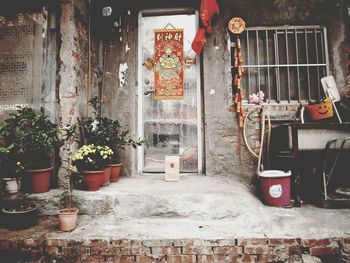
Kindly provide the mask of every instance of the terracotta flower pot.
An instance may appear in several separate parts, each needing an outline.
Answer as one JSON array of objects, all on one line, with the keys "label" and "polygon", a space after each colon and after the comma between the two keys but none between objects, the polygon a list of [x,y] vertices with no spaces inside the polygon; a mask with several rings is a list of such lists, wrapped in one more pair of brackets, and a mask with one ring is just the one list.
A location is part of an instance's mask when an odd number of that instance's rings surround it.
[{"label": "terracotta flower pot", "polygon": [[66,232],[74,230],[76,227],[77,221],[77,217],[79,210],[76,208],[65,208],[67,209],[62,209],[58,211],[59,223],[59,227],[61,231],[65,231]]},{"label": "terracotta flower pot", "polygon": [[111,164],[107,165],[112,168],[111,169],[110,182],[117,182],[119,179],[120,174],[122,167],[122,163],[118,164]]},{"label": "terracotta flower pot", "polygon": [[86,185],[86,189],[84,190],[91,191],[95,191],[99,190],[100,186],[101,186],[104,179],[104,172],[103,170],[101,171],[82,171],[82,176],[83,174]]},{"label": "terracotta flower pot", "polygon": [[112,169],[111,166],[106,166],[104,170],[104,181],[103,186],[108,186],[110,184],[110,180],[111,170]]},{"label": "terracotta flower pot", "polygon": [[103,171],[100,175],[100,186],[101,188],[104,184],[105,180],[105,172],[106,171],[102,170]]},{"label": "terracotta flower pot", "polygon": [[41,193],[48,192],[50,189],[50,185],[51,175],[53,168],[54,167],[49,167],[51,168],[41,169],[29,170],[25,170],[25,171],[30,177],[30,184],[31,192],[34,193]]}]

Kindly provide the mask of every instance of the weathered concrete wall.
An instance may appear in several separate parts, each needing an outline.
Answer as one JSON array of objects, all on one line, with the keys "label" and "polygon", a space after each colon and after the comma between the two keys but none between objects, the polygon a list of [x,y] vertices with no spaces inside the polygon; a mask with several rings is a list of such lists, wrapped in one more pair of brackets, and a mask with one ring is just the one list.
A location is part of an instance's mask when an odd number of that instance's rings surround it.
[{"label": "weathered concrete wall", "polygon": [[[207,40],[203,56],[204,70],[204,109],[206,153],[206,170],[208,175],[222,174],[233,175],[239,174],[246,178],[252,177],[256,168],[253,159],[249,155],[244,145],[241,133],[237,126],[235,114],[226,111],[231,103],[230,90],[231,81],[229,69],[230,65],[229,54],[227,48],[227,23],[233,17],[238,16],[243,18],[246,22],[246,26],[273,26],[290,24],[311,25],[325,25],[328,30],[328,36],[330,63],[331,71],[336,78],[339,87],[343,86],[345,74],[344,70],[345,66],[343,43],[345,38],[343,15],[343,10],[340,1],[327,1],[317,0],[304,2],[300,1],[273,0],[263,1],[238,1],[227,0],[219,2],[221,13],[214,28],[214,32]],[[272,116],[281,119],[295,119],[297,107],[281,106],[268,107]],[[253,140],[258,140],[258,129],[255,134],[251,134]],[[214,49],[214,38],[219,46],[219,50]],[[210,89],[216,89],[214,96],[209,94]],[[210,73],[213,68],[217,69],[215,74]]]},{"label": "weathered concrete wall", "polygon": [[[337,83],[341,88],[344,84],[345,70],[346,66],[344,44],[346,39],[343,13],[344,9],[343,2],[335,0],[328,1],[322,0],[301,1],[273,0],[262,1],[250,0],[243,1],[233,0],[218,1],[221,11],[214,27],[214,33],[209,36],[203,53],[203,94],[204,108],[203,115],[205,139],[205,159],[207,175],[225,174],[230,175],[239,175],[249,179],[254,173],[255,163],[245,148],[240,130],[238,129],[235,114],[228,112],[228,108],[231,104],[231,82],[229,52],[227,46],[228,37],[227,30],[227,22],[234,16],[242,17],[246,22],[247,26],[271,26],[291,24],[304,25],[325,25],[328,30],[328,38],[331,72],[336,78]],[[129,127],[132,134],[136,134],[137,120],[137,34],[137,12],[132,11],[130,15],[123,17],[123,26],[121,32],[121,38],[107,43],[106,82],[103,93],[103,114],[110,117],[116,118]],[[273,117],[280,119],[296,119],[297,106],[280,105],[268,107]],[[127,175],[135,170],[136,161],[134,152],[126,152],[124,158],[127,168]],[[127,65],[126,78],[126,84],[121,86],[119,82],[119,70],[121,65]],[[251,134],[251,138],[256,141],[258,137],[258,130],[255,134]],[[214,40],[220,49],[214,49]],[[167,7],[159,3],[155,7]],[[127,8],[128,4],[123,2],[123,8]],[[215,90],[215,94],[209,94],[211,89]],[[148,4],[142,3],[145,8]]]},{"label": "weathered concrete wall", "polygon": [[[231,104],[231,85],[230,62],[229,52],[227,48],[228,35],[221,16],[218,22],[214,29],[214,33],[208,38],[203,54],[203,76],[204,116],[205,140],[206,175],[213,175],[220,174],[235,175],[243,172],[241,168],[251,166],[251,161],[244,148],[243,143],[243,138],[237,125],[234,114],[230,113],[228,109]],[[219,49],[215,51],[214,44],[215,38]],[[211,70],[215,68],[215,73]],[[215,93],[209,91],[215,90]]]},{"label": "weathered concrete wall", "polygon": [[[87,104],[89,97],[90,88],[88,84],[88,11],[85,0],[61,0],[61,14],[60,25],[61,41],[59,57],[60,59],[58,95],[59,101],[59,121],[60,127],[77,123],[77,117],[86,116],[88,111]],[[74,142],[67,142],[67,144],[61,152],[61,156],[63,164],[59,172],[59,184],[63,185],[69,162],[69,153],[74,152],[76,145]]]},{"label": "weathered concrete wall", "polygon": [[[137,34],[138,12],[129,9],[129,13],[124,11],[122,18],[122,26],[119,32],[115,33],[114,39],[113,39],[105,45],[106,51],[105,85],[102,92],[103,103],[102,106],[102,115],[119,120],[122,125],[130,131],[130,135],[135,138],[137,135],[137,128],[136,124],[137,118],[137,41],[138,32]],[[125,151],[121,152],[121,158],[124,166],[122,171],[126,175],[130,175],[136,171],[136,151],[129,147]],[[120,76],[125,75],[125,80],[121,81]]]},{"label": "weathered concrete wall", "polygon": [[[91,96],[99,95],[98,78],[95,72],[98,67],[98,41],[91,41],[91,50],[90,55],[91,67],[89,71],[89,34],[88,27],[89,17],[87,0],[63,0],[45,3],[37,1],[34,5],[23,3],[17,6],[14,2],[0,11],[2,33],[0,37],[1,55],[0,61],[4,70],[0,74],[1,83],[0,88],[4,94],[10,93],[8,87],[13,87],[12,91],[13,96],[9,99],[0,101],[3,105],[16,104],[27,104],[38,109],[41,107],[53,122],[59,123],[60,127],[76,123],[77,117],[88,116],[88,109],[87,102]],[[63,185],[68,165],[67,150],[74,151],[76,145],[72,142],[64,146],[61,155],[63,164],[59,172],[59,184]],[[1,110],[0,115],[6,118],[6,111]],[[7,105],[3,110],[14,110],[15,106],[10,109]],[[22,93],[18,94],[13,89],[17,88]],[[56,178],[52,184],[56,187]],[[18,65],[20,64],[26,68],[22,69]]]},{"label": "weathered concrete wall", "polygon": [[[117,119],[130,130],[131,136],[136,137],[137,132],[137,57],[138,13],[134,3],[123,3],[122,29],[116,33],[113,40],[105,42],[105,62],[102,41],[93,38],[89,52],[89,33],[88,28],[89,16],[87,0],[61,0],[58,6],[60,15],[59,27],[49,20],[50,7],[29,14],[42,32],[40,48],[43,61],[33,66],[42,68],[38,78],[33,84],[37,91],[35,98],[37,105],[43,106],[52,119],[58,121],[61,127],[75,123],[78,117],[91,114],[86,102],[93,96],[102,96],[102,115]],[[271,26],[291,24],[310,25],[326,25],[328,32],[330,67],[340,89],[344,86],[344,80],[347,74],[347,64],[346,50],[350,42],[348,18],[345,11],[345,1],[337,0],[314,0],[306,1],[268,0],[264,1],[250,0],[243,1],[233,0],[218,1],[221,11],[214,27],[214,33],[209,36],[203,54],[203,98],[204,108],[203,112],[206,174],[211,175],[221,174],[238,175],[248,178],[253,175],[255,167],[254,161],[245,148],[242,135],[237,126],[235,114],[228,111],[231,101],[231,88],[230,65],[228,47],[227,23],[233,16],[239,16],[245,19],[247,26]],[[296,106],[269,106],[272,117],[290,119],[296,118]],[[126,176],[136,172],[136,151],[128,149],[122,155]],[[167,4],[155,1],[145,2],[136,5],[138,9],[150,7],[167,7]],[[62,151],[63,166],[60,171],[60,181],[65,176],[67,165],[67,151]],[[102,67],[104,62],[106,66],[104,74],[105,83],[101,91],[101,77],[98,73],[97,67]],[[253,125],[250,137],[257,148],[258,133],[257,127]],[[120,83],[120,70],[125,71],[125,83]],[[56,30],[60,31],[60,41],[55,42]],[[185,5],[198,6],[198,1],[191,1]],[[67,149],[74,150],[76,146],[70,143]],[[214,40],[220,48],[214,49]],[[211,88],[215,90],[214,94],[210,93]],[[12,15],[14,17],[18,11],[14,11]],[[89,54],[91,66],[89,70]],[[212,68],[216,70],[213,75]],[[130,12],[125,11],[129,8]]]},{"label": "weathered concrete wall", "polygon": [[[41,102],[53,120],[57,118],[61,126],[76,123],[77,118],[90,114],[87,102],[92,96],[101,95],[102,101],[102,115],[117,119],[130,130],[131,136],[135,137],[137,128],[137,54],[138,14],[134,3],[123,3],[122,27],[113,40],[104,42],[105,60],[101,41],[93,39],[89,52],[88,9],[87,0],[61,0],[59,6],[61,15],[59,24],[60,40],[58,44],[50,40],[43,51],[43,56],[47,59],[44,64],[52,66],[55,59],[55,53],[50,51],[50,43],[54,45],[53,50],[58,50],[58,67],[45,67],[41,73],[44,77]],[[252,176],[255,168],[254,161],[247,152],[243,144],[243,138],[236,122],[235,114],[227,111],[231,103],[231,88],[230,65],[228,47],[227,23],[233,16],[239,16],[246,20],[247,26],[271,26],[291,24],[310,25],[325,25],[328,30],[328,38],[331,72],[335,76],[339,88],[343,87],[347,70],[345,50],[349,43],[349,28],[345,22],[350,20],[344,13],[345,1],[337,0],[314,0],[306,1],[268,0],[264,1],[250,0],[243,1],[233,0],[218,1],[221,11],[214,27],[214,33],[209,36],[203,54],[203,110],[206,174],[211,175],[221,174],[234,175],[241,175],[245,178]],[[295,118],[296,106],[269,106],[273,116],[286,119]],[[128,176],[136,171],[136,151],[129,149],[123,153],[124,171]],[[42,25],[44,38],[46,35],[46,20],[47,10],[34,17]],[[156,7],[167,7],[167,4],[155,1],[147,2],[140,3],[139,8]],[[105,84],[100,91],[101,76],[97,74],[97,68],[102,66],[105,61]],[[60,180],[66,173],[67,163],[65,161],[60,171]],[[120,70],[125,71],[125,83],[120,83]],[[257,132],[250,134],[253,141],[258,139]],[[54,87],[56,80],[52,72],[58,72],[56,90]],[[62,159],[67,160],[67,152],[62,150]],[[186,5],[198,6],[198,1],[192,1]],[[68,149],[75,150],[75,145],[68,145]],[[220,49],[214,49],[214,39]],[[89,75],[89,54],[91,58],[91,66]],[[210,93],[211,88],[215,90],[214,94]],[[126,11],[129,5],[130,12]],[[56,28],[48,27],[54,31]],[[212,68],[216,70],[213,75]]]}]

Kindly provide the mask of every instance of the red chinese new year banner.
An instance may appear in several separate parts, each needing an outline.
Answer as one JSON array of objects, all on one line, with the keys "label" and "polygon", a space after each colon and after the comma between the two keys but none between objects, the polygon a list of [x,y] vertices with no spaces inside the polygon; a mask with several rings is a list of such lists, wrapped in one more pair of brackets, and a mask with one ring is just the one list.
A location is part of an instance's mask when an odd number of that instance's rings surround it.
[{"label": "red chinese new year banner", "polygon": [[155,100],[181,100],[184,96],[184,80],[183,63],[184,59],[183,44],[183,29],[155,29],[155,50],[154,54],[155,70],[154,78],[155,94]]}]

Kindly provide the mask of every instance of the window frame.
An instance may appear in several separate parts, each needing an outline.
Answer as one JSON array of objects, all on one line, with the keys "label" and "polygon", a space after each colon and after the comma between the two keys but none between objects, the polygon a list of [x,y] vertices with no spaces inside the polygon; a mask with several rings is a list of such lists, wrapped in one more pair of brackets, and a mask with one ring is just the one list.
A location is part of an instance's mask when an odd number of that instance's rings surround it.
[{"label": "window frame", "polygon": [[[267,104],[275,104],[311,102],[321,99],[321,85],[320,81],[321,75],[329,76],[329,56],[327,36],[327,27],[318,25],[305,25],[289,26],[266,26],[248,27],[242,40],[247,42],[245,46],[248,49],[244,51],[245,55],[243,64],[244,74],[248,74],[248,87],[242,87],[250,93],[246,95],[243,104],[249,104],[248,97],[253,92],[250,86],[250,71],[257,68],[257,86],[255,90],[259,91],[261,83],[260,76],[261,69],[267,69],[267,88],[269,92],[265,96]],[[287,87],[288,99],[281,99],[281,83],[280,68],[287,68]],[[306,98],[301,98],[301,89],[299,72],[302,67],[306,67],[307,75],[307,94]],[[310,70],[313,66],[317,71],[317,99],[311,98],[311,91],[310,79],[311,75]],[[263,43],[266,48],[267,64],[261,64],[259,61],[259,40],[259,33],[265,34]],[[297,99],[291,99],[291,93],[290,68],[295,68],[297,71],[297,86],[294,88],[297,94]],[[310,45],[308,42],[308,38],[311,33],[314,37],[317,63],[309,63],[309,51]],[[296,63],[289,63],[289,52],[291,52],[291,47],[288,46],[288,34],[294,34],[296,59]],[[305,41],[305,51],[306,63],[300,63],[299,58],[299,47],[298,34],[303,34]],[[280,65],[279,50],[279,33],[284,40],[287,63]],[[250,49],[249,44],[250,38],[249,33],[253,33],[255,48],[255,52],[257,59],[255,64],[250,63],[251,54],[249,53]],[[270,58],[269,49],[269,34],[273,34],[273,53],[274,63],[269,63]],[[275,82],[276,87],[273,86],[270,80],[270,71],[274,70],[275,74],[271,80]],[[276,98],[272,98],[271,93],[271,89],[275,89]],[[320,63],[318,53],[322,52],[322,63]],[[321,41],[321,47],[318,47],[318,41]],[[321,37],[316,36],[320,33]],[[322,74],[319,73],[322,69]]]}]

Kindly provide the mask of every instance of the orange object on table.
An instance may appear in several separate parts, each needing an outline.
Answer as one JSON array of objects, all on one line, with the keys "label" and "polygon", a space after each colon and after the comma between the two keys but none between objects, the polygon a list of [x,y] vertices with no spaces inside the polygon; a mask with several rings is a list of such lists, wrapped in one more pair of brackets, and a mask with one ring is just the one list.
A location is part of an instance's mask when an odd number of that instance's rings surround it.
[{"label": "orange object on table", "polygon": [[310,117],[314,120],[319,120],[333,117],[334,112],[333,111],[333,107],[332,102],[330,98],[328,98],[321,102],[321,103],[304,106],[310,115]]}]

